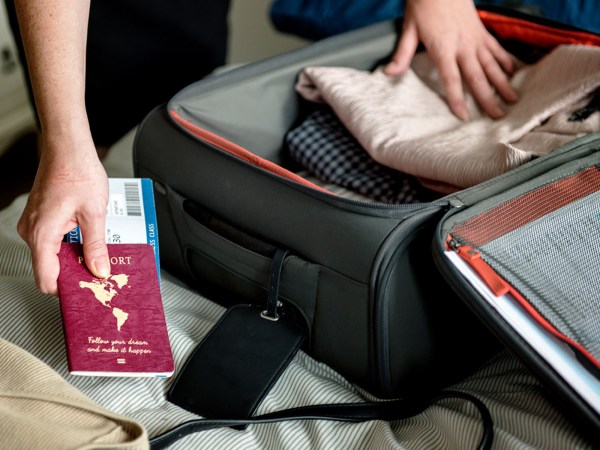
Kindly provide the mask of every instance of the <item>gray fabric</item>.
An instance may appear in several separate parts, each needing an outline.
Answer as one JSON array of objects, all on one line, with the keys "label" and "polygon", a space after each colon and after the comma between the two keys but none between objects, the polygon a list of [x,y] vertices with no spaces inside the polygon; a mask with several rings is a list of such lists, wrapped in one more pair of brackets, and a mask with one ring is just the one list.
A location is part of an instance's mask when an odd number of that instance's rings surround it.
[{"label": "gray fabric", "polygon": [[542,185],[574,173],[592,164],[600,164],[600,133],[594,133],[580,138],[567,144],[548,155],[523,165],[507,173],[488,181],[445,197],[453,203],[461,203],[470,207],[458,212],[443,222],[441,235],[446,235],[455,226],[510,199],[526,193]]},{"label": "gray fabric", "polygon": [[388,52],[393,50],[395,36],[393,24],[387,22],[357,31],[350,35],[338,36],[262,61],[231,70],[226,73],[194,83],[177,94],[169,103],[169,108],[194,123],[201,123],[202,127],[236,143],[258,155],[277,162],[285,131],[289,129],[298,114],[298,104],[293,88],[298,72],[306,65],[345,65],[367,69]]},{"label": "gray fabric", "polygon": [[533,221],[482,246],[481,251],[487,261],[522,294],[526,297],[539,312],[560,331],[589,350],[595,358],[600,359],[600,328],[596,319],[600,316],[600,217],[599,212],[600,192],[596,192],[537,220]]},{"label": "gray fabric", "polygon": [[[93,400],[116,413],[127,415],[142,422],[152,437],[196,416],[168,403],[165,394],[173,380],[129,378],[76,377],[68,375],[58,301],[53,297],[40,294],[36,291],[32,275],[29,251],[14,230],[26,198],[22,197],[7,209],[0,212],[0,336],[24,348],[51,366],[68,381]],[[289,422],[276,425],[251,426],[244,432],[228,429],[216,430],[189,436],[172,447],[176,449],[280,449],[284,448],[303,449],[321,448],[326,449],[462,449],[474,448],[480,437],[481,423],[477,413],[471,405],[457,401],[443,401],[414,418],[391,423],[375,422],[356,424],[325,422]],[[491,411],[495,424],[494,449],[542,449],[591,448],[574,430],[563,415],[544,398],[541,386],[516,359],[504,353],[490,361],[475,375],[454,387],[476,395],[483,400]],[[300,352],[260,407],[258,414],[290,407],[316,403],[360,401],[363,397],[359,391],[331,369]],[[218,318],[223,309],[180,284],[167,273],[162,273],[162,289],[166,316],[177,369]]]}]

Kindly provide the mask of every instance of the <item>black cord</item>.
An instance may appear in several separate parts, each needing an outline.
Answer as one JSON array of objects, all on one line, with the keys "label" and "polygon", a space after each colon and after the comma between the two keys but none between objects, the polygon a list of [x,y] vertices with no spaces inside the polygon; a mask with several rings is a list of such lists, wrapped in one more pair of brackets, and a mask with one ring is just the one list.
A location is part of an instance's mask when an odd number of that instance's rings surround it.
[{"label": "black cord", "polygon": [[293,408],[244,419],[198,419],[185,422],[174,428],[150,440],[151,450],[162,450],[189,434],[224,427],[242,427],[252,424],[261,424],[274,423],[289,420],[326,420],[352,422],[362,422],[374,420],[398,420],[413,417],[440,400],[456,398],[468,401],[474,404],[481,416],[483,431],[477,450],[490,450],[493,440],[493,421],[489,411],[483,402],[474,396],[463,392],[455,391],[443,391],[428,401],[398,400],[375,402],[327,404]]},{"label": "black cord", "polygon": [[446,399],[457,398],[469,401],[476,407],[481,417],[483,430],[482,437],[476,450],[490,450],[493,440],[493,419],[488,409],[483,402],[473,395],[458,391],[443,391],[433,399],[432,404],[442,399]]}]

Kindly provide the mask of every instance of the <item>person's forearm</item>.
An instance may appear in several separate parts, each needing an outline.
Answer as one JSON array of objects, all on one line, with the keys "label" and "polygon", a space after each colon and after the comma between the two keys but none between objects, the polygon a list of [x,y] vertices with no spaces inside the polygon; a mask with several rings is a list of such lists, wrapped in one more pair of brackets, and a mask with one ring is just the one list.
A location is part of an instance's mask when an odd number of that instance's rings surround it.
[{"label": "person's forearm", "polygon": [[91,0],[16,0],[15,3],[19,21],[37,109],[43,134],[46,139],[61,139],[68,135],[89,131],[85,106],[85,63],[87,28]]},{"label": "person's forearm", "polygon": [[108,199],[108,183],[106,173],[97,155],[90,131],[85,105],[85,73],[87,26],[89,16],[90,0],[16,0],[16,7],[42,132],[41,156],[36,177],[25,208],[17,226],[18,233],[28,244],[32,253],[32,265],[36,283],[41,292],[57,295],[57,280],[60,269],[58,257],[63,236],[79,224],[82,233],[85,264],[95,276],[103,278],[111,274],[105,238],[105,218]]}]

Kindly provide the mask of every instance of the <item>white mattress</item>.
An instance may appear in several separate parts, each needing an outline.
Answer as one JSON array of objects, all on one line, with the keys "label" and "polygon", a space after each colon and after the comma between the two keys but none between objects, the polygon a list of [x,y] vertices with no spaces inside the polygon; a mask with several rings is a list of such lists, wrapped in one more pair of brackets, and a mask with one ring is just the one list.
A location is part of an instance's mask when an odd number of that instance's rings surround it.
[{"label": "white mattress", "polygon": [[[16,224],[27,199],[24,195],[0,213],[0,337],[19,345],[51,366],[68,381],[104,407],[142,422],[152,437],[196,416],[167,402],[165,396],[173,379],[79,377],[68,375],[58,299],[37,293],[33,280],[29,250],[16,233]],[[462,401],[444,400],[414,418],[389,423],[380,421],[357,424],[317,421],[303,421],[251,426],[244,431],[221,429],[198,433],[184,438],[172,447],[178,449],[451,449],[463,450],[476,447],[481,434],[481,423],[475,407]],[[542,387],[514,357],[505,352],[492,359],[476,373],[452,388],[476,395],[486,404],[492,414],[495,432],[493,449],[558,449],[591,447],[544,397]],[[360,391],[331,369],[300,351],[259,408],[259,414],[296,406],[329,402],[355,402],[364,399]],[[181,367],[189,354],[223,312],[223,308],[187,288],[163,270],[162,275],[162,290],[166,316],[177,368]],[[132,134],[118,144],[105,163],[110,176],[131,176],[130,154]]]}]

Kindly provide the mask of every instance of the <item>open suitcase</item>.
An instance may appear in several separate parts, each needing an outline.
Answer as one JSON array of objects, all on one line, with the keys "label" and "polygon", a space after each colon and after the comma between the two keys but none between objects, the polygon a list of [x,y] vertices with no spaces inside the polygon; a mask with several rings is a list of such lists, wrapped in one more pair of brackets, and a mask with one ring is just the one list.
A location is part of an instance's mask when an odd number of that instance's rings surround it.
[{"label": "open suitcase", "polygon": [[[273,255],[281,248],[291,251],[282,264],[280,294],[284,310],[308,331],[307,351],[375,395],[388,398],[426,396],[464,375],[496,347],[488,328],[518,354],[570,408],[582,427],[597,439],[600,435],[600,392],[598,338],[594,325],[600,318],[598,263],[598,205],[600,198],[600,134],[589,135],[496,178],[429,203],[396,206],[340,198],[295,174],[295,165],[281,148],[286,133],[303,113],[303,106],[292,89],[299,71],[307,65],[340,65],[369,70],[392,51],[396,35],[395,24],[385,23],[324,40],[308,47],[198,82],[177,94],[167,106],[155,109],[139,127],[134,148],[135,175],[154,179],[163,266],[225,305],[243,302],[264,304],[269,286]],[[600,39],[593,34],[482,12],[483,19],[500,37],[533,47],[547,48],[566,42],[600,45]],[[514,325],[512,316],[488,301],[498,296],[507,297],[513,309],[530,311],[528,327]],[[522,230],[538,232],[552,228],[545,236],[556,248],[544,258],[541,245]],[[541,351],[531,334],[552,335],[554,348]],[[568,247],[574,249],[576,257],[555,264]],[[523,249],[523,259],[505,248]],[[571,289],[560,289],[565,280],[574,281]],[[570,308],[555,308],[573,297]],[[559,362],[547,352],[561,353]],[[571,372],[561,367],[569,359]],[[554,279],[551,269],[563,271]],[[532,200],[542,207],[530,209]],[[564,212],[574,208],[575,217]]]}]

